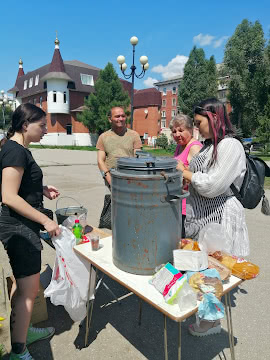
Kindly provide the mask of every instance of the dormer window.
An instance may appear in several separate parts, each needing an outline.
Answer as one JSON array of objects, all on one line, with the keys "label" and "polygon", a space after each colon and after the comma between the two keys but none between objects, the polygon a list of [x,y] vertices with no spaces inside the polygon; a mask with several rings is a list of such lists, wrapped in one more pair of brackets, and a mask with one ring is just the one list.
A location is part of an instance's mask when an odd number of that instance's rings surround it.
[{"label": "dormer window", "polygon": [[35,86],[37,86],[39,82],[39,74],[37,74],[35,78]]},{"label": "dormer window", "polygon": [[57,102],[57,96],[56,91],[53,91],[53,102]]},{"label": "dormer window", "polygon": [[95,86],[94,85],[93,77],[92,75],[84,74],[80,74],[82,84],[85,85]]},{"label": "dormer window", "polygon": [[64,94],[64,103],[67,103],[67,95],[65,91]]},{"label": "dormer window", "polygon": [[33,85],[33,78],[30,78],[29,81],[29,87],[30,89]]},{"label": "dormer window", "polygon": [[27,88],[27,84],[28,80],[25,80],[24,83],[24,90],[28,89]]}]

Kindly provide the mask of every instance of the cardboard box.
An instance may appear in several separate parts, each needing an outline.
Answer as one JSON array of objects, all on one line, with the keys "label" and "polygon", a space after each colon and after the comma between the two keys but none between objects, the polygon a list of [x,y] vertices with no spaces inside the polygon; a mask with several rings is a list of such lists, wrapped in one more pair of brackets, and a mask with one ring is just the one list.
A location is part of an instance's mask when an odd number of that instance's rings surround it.
[{"label": "cardboard box", "polygon": [[[47,305],[46,300],[44,297],[44,289],[40,281],[38,293],[35,299],[34,304],[31,320],[31,324],[35,324],[48,319]],[[10,293],[12,285],[14,278],[12,277],[8,277],[7,280],[8,295],[10,298]]]}]

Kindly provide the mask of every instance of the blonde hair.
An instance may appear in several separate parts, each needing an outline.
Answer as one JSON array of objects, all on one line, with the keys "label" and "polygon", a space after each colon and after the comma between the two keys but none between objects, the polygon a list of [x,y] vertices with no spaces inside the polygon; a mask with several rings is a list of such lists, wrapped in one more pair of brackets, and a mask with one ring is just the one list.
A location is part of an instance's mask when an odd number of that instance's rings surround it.
[{"label": "blonde hair", "polygon": [[182,114],[178,114],[180,115],[175,116],[170,122],[169,126],[170,130],[173,130],[173,128],[179,126],[183,125],[186,129],[192,131],[193,127],[193,121],[188,115]]}]

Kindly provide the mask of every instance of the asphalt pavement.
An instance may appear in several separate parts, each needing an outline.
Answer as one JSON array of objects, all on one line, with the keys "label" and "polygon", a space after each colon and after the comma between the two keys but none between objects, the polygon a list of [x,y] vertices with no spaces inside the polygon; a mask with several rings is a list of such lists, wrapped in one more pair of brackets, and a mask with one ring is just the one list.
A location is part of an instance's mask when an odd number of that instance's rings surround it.
[{"label": "asphalt pavement", "polygon": [[[109,292],[102,285],[97,293],[89,339],[89,344],[85,349],[84,342],[85,323],[80,328],[78,323],[73,323],[61,305],[56,307],[47,300],[49,319],[38,325],[43,326],[55,326],[56,332],[51,340],[45,340],[30,346],[29,349],[36,360],[90,359],[101,360],[113,359],[122,360],[127,359],[140,360],[144,359],[157,360],[164,359],[163,340],[163,316],[155,309],[144,302],[142,308],[142,325],[138,326],[139,304],[138,298],[134,295],[124,297],[120,305],[114,302]],[[236,359],[241,360],[266,360],[270,358],[270,325],[268,309],[270,294],[269,286],[270,266],[270,218],[261,214],[259,206],[253,210],[246,210],[246,216],[250,238],[251,252],[249,260],[260,266],[260,275],[254,280],[246,281],[231,293],[233,325]],[[45,199],[45,206],[53,210],[79,203],[88,209],[88,223],[97,227],[99,217],[102,209],[105,191],[104,184],[96,164],[96,152],[49,149],[31,149],[33,155],[42,168],[44,176],[44,183],[56,186],[61,191],[61,198],[58,202]],[[182,324],[182,359],[203,360],[217,359],[221,360],[230,359],[229,345],[226,327],[226,320],[222,321],[223,330],[221,334],[200,338],[193,337],[187,333],[187,326],[193,322],[195,318],[190,318]],[[178,326],[173,320],[167,320],[169,359],[177,359],[177,346]],[[127,290],[109,278],[105,277],[105,282],[119,298],[128,294]],[[55,255],[54,251],[45,243],[42,255],[43,264],[48,264],[53,267]],[[4,268],[7,275],[11,273],[7,256],[2,246],[0,246],[0,263]],[[267,195],[270,200],[270,191],[266,190]]]}]

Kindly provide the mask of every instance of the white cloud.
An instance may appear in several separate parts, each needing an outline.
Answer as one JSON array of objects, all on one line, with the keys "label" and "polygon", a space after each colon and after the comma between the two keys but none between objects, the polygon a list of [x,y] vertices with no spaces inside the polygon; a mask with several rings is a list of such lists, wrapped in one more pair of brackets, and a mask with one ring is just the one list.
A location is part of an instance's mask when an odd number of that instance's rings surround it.
[{"label": "white cloud", "polygon": [[172,77],[180,75],[183,75],[183,71],[186,61],[187,63],[188,58],[187,56],[181,55],[176,55],[176,57],[171,60],[170,60],[168,64],[164,66],[160,64],[161,65],[154,66],[151,70],[151,71],[156,73],[160,73],[165,80]]},{"label": "white cloud", "polygon": [[229,37],[230,36],[223,36],[217,40],[216,39],[213,43],[213,47],[216,48],[220,47]]},{"label": "white cloud", "polygon": [[146,87],[150,87],[149,88],[154,86],[153,84],[156,82],[158,82],[158,80],[154,78],[150,77],[147,78],[147,79],[143,81],[143,82]]},{"label": "white cloud", "polygon": [[203,34],[201,33],[196,36],[193,37],[193,43],[197,44],[200,46],[208,46],[212,45],[215,48],[217,48],[221,46],[229,37],[227,36],[223,36],[219,38],[218,38],[215,36],[207,34]]},{"label": "white cloud", "polygon": [[216,37],[208,34],[205,34],[205,35],[201,33],[196,36],[193,37],[193,42],[201,46],[210,45],[212,43],[215,38]]}]

